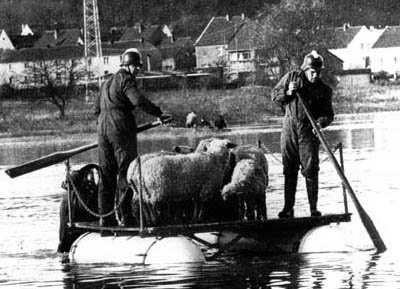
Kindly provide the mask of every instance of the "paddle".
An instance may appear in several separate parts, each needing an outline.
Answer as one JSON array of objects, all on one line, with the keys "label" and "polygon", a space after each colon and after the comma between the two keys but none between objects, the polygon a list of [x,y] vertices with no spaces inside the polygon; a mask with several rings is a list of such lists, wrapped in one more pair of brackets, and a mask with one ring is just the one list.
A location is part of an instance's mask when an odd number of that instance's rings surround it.
[{"label": "paddle", "polygon": [[311,114],[306,104],[303,100],[299,93],[296,93],[299,101],[303,107],[306,114],[314,130],[322,145],[327,153],[329,158],[332,162],[338,174],[342,181],[354,204],[358,213],[359,213],[361,220],[377,250],[378,253],[383,252],[387,249],[375,226],[371,219],[361,205],[344,173],[335,157],[330,149],[327,144],[327,143],[314,118]]},{"label": "paddle", "polygon": [[[77,154],[94,148],[98,146],[97,142],[90,144],[73,149],[65,151],[57,152],[51,154],[29,162],[20,165],[12,168],[7,169],[5,172],[12,178],[14,178],[39,169],[50,166],[63,161]],[[171,118],[168,118],[161,121],[159,120],[153,122],[138,126],[137,131],[138,133],[171,121]]]}]

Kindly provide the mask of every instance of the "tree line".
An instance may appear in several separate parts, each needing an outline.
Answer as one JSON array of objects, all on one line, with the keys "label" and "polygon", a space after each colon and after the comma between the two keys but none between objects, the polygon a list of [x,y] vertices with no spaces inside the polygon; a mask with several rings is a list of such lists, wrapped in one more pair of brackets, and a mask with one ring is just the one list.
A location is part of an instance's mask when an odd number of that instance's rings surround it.
[{"label": "tree line", "polygon": [[[243,13],[250,18],[256,17],[261,13],[269,13],[272,4],[277,4],[285,0],[186,0],[98,0],[100,22],[102,32],[106,33],[113,27],[131,26],[137,22],[152,24],[168,24],[174,27],[178,36],[188,36],[197,37],[212,16],[223,15],[239,15]],[[56,28],[83,27],[83,0],[1,0],[0,5],[0,29],[5,29],[8,34],[17,34],[20,30],[20,24],[25,23],[38,32]],[[398,16],[400,12],[400,7],[397,0],[312,0],[307,2],[323,2],[328,15],[331,15],[330,25],[339,26],[346,22],[356,25],[398,25]]]}]

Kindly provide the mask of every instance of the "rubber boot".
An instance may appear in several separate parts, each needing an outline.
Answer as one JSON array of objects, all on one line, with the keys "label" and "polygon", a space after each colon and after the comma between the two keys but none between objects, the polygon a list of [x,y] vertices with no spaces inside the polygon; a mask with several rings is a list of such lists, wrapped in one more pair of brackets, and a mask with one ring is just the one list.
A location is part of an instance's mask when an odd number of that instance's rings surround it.
[{"label": "rubber boot", "polygon": [[295,203],[295,196],[297,185],[297,174],[295,175],[285,175],[284,180],[284,200],[285,202],[283,210],[278,214],[279,218],[291,218],[294,216],[294,212],[293,208]]},{"label": "rubber boot", "polygon": [[309,203],[310,208],[311,216],[321,216],[321,212],[317,210],[318,194],[318,176],[313,176],[315,177],[307,177],[306,180],[306,186]]},{"label": "rubber boot", "polygon": [[122,200],[120,199],[117,203],[121,202],[119,210],[121,222],[120,225],[121,226],[129,227],[134,225],[134,218],[132,210],[132,191],[130,188],[126,187],[125,189],[124,187],[125,192],[119,192],[120,196],[120,198],[125,198]]},{"label": "rubber boot", "polygon": [[[112,209],[113,211],[114,203],[114,196],[111,194],[105,192],[99,191],[98,198],[98,202],[99,212],[100,214],[104,214],[109,213]],[[115,214],[111,214],[111,215],[104,218],[100,218],[100,223],[99,221],[100,226],[116,226],[117,222],[115,218]]]}]

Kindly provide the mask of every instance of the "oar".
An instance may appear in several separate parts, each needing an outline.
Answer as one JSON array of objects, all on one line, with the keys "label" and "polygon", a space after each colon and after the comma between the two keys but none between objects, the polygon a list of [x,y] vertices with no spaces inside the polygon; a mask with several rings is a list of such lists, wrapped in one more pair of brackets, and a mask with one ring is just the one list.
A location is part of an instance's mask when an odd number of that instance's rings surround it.
[{"label": "oar", "polygon": [[314,118],[311,114],[307,105],[303,100],[298,92],[297,95],[299,101],[303,107],[306,114],[310,122],[322,145],[327,153],[344,185],[352,200],[358,213],[359,213],[361,220],[377,250],[378,253],[386,251],[386,247],[376,228],[374,224],[369,216],[363,208],[345,175],[339,164],[337,160],[328,146],[327,143]]},{"label": "oar", "polygon": [[[25,174],[31,172],[38,170],[42,168],[50,166],[63,161],[77,154],[94,148],[98,146],[97,142],[90,144],[73,149],[65,151],[57,152],[51,154],[29,162],[20,165],[12,168],[7,169],[5,172],[12,178],[14,178]],[[137,127],[137,132],[141,132],[158,126],[162,124],[170,121],[170,118],[162,121],[159,120],[141,125]]]}]

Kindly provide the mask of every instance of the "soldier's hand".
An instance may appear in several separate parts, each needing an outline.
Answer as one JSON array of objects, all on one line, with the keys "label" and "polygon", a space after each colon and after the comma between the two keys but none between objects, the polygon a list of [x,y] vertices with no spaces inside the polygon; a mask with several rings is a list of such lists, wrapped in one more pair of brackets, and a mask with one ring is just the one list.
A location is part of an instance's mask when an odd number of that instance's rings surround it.
[{"label": "soldier's hand", "polygon": [[293,95],[295,90],[297,90],[298,87],[297,82],[293,81],[290,81],[288,86],[287,95],[291,95],[289,96]]}]

